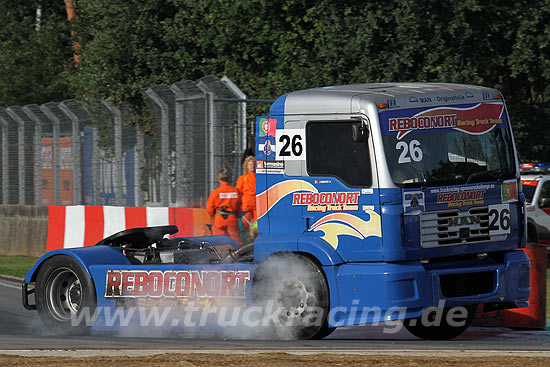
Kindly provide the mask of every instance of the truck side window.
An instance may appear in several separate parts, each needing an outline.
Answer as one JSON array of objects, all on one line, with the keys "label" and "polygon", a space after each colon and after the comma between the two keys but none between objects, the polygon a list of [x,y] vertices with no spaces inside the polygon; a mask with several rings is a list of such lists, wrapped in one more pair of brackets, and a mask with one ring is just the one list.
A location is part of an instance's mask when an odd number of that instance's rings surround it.
[{"label": "truck side window", "polygon": [[367,142],[359,143],[354,142],[352,135],[352,125],[358,121],[336,121],[334,122],[311,122],[306,125],[307,172],[311,176],[330,176],[338,178],[344,183],[349,186],[360,187],[367,187],[372,185],[372,176],[369,152]]}]

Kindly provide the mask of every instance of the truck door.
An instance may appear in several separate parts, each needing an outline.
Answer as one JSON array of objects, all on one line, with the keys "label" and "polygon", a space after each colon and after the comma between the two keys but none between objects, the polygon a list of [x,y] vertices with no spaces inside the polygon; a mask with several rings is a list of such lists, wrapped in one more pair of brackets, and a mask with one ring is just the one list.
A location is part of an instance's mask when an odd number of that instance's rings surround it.
[{"label": "truck door", "polygon": [[304,191],[294,194],[292,206],[301,206],[308,235],[320,237],[336,250],[345,261],[359,261],[380,260],[382,256],[380,203],[377,185],[377,176],[373,164],[374,156],[371,138],[366,142],[357,143],[353,140],[352,125],[360,123],[357,119],[338,120],[308,121],[305,125],[305,164],[302,169],[303,180],[309,184],[311,191]]}]

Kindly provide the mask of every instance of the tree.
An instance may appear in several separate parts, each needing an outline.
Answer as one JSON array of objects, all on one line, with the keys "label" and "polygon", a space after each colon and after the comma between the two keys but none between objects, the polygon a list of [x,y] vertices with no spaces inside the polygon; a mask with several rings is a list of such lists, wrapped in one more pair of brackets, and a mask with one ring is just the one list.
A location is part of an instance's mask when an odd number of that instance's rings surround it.
[{"label": "tree", "polygon": [[61,100],[69,97],[68,85],[66,81],[61,75],[70,64],[71,57],[70,38],[67,29],[65,9],[62,2],[51,0],[32,1],[0,0],[0,22],[1,26],[0,33],[0,106],[7,106],[17,104],[21,105],[33,103],[42,103],[53,100]]}]

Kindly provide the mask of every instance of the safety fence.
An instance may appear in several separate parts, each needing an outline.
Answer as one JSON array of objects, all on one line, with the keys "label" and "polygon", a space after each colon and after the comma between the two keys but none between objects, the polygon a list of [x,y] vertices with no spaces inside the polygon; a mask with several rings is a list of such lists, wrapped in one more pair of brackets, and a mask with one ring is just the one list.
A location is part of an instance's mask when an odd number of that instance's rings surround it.
[{"label": "safety fence", "polygon": [[0,107],[0,155],[2,164],[0,172],[0,204],[52,205],[104,205],[129,206],[204,207],[209,193],[215,187],[217,169],[228,168],[233,183],[241,172],[241,160],[247,144],[246,95],[227,77],[208,76],[196,81],[183,81],[168,85],[156,85],[143,89],[145,107],[136,118],[135,112],[125,105],[116,105],[110,101],[88,104],[73,100],[35,105]]}]

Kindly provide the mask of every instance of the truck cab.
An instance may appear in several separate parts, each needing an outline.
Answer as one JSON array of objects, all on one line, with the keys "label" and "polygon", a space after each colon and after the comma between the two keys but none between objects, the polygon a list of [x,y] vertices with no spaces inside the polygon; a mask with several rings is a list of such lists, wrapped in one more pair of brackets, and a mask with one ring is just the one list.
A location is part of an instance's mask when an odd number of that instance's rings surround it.
[{"label": "truck cab", "polygon": [[[383,83],[325,87],[284,94],[272,104],[269,116],[257,118],[256,165],[258,236],[255,242],[255,261],[261,263],[273,256],[284,253],[296,254],[317,265],[327,279],[330,310],[329,327],[351,325],[373,321],[371,317],[356,311],[379,308],[386,320],[419,318],[427,308],[443,303],[445,308],[467,305],[471,311],[475,305],[483,303],[486,310],[527,306],[529,295],[529,259],[521,249],[525,244],[525,209],[512,130],[502,95],[494,89],[475,86],[434,83]],[[408,329],[418,336],[451,334],[411,327]],[[402,315],[389,312],[394,306],[406,309]]]}]

